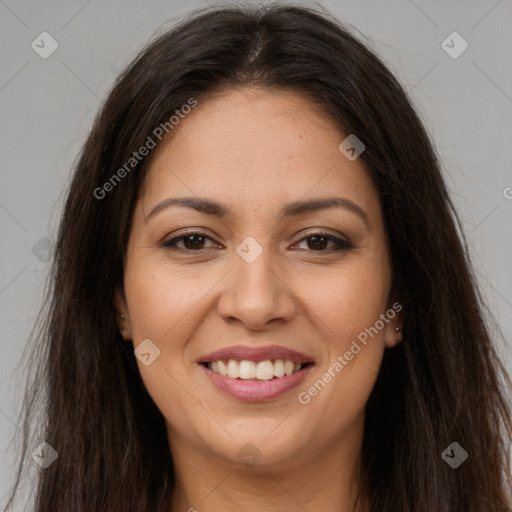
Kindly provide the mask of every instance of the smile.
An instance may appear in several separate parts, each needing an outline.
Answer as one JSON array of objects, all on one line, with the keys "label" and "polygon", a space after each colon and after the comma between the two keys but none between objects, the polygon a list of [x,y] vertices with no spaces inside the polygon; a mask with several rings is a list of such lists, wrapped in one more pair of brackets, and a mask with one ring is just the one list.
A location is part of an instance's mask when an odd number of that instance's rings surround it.
[{"label": "smile", "polygon": [[221,349],[204,356],[198,360],[199,365],[210,383],[218,390],[238,400],[253,402],[269,401],[280,397],[289,392],[300,383],[314,366],[314,361],[311,357],[286,347],[274,345],[254,347],[238,345]]},{"label": "smile", "polygon": [[231,359],[227,361],[220,360],[207,363],[207,367],[214,373],[234,379],[249,380],[267,381],[291,375],[298,372],[305,364],[282,359],[276,359],[275,361],[267,360],[257,362],[248,360],[239,360]]},{"label": "smile", "polygon": [[[315,365],[295,363],[292,372],[279,377],[274,375],[270,379],[262,380],[255,378],[242,378],[239,376],[234,378],[227,375],[221,375],[217,366],[217,372],[210,368],[210,366],[216,367],[214,363],[200,365],[209,381],[217,390],[235,399],[247,402],[261,402],[274,400],[283,396],[298,386],[312,369]],[[274,364],[269,362],[273,369],[276,362],[278,364],[278,372],[280,375],[280,364],[277,360]],[[239,368],[239,362],[233,361],[236,366],[231,365],[231,369]],[[265,372],[269,372],[269,366],[264,364]],[[229,362],[224,365],[226,371],[229,366]],[[246,362],[258,366],[253,361]],[[245,365],[242,365],[242,371]],[[243,359],[240,363],[244,363]]]}]

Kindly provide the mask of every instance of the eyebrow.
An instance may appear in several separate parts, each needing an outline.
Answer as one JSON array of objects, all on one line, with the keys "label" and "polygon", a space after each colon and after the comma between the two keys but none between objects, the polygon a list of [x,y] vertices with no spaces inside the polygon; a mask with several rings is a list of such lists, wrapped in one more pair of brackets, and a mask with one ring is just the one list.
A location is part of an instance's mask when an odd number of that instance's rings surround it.
[{"label": "eyebrow", "polygon": [[[282,207],[279,216],[279,221],[306,213],[310,213],[329,208],[340,207],[348,210],[356,214],[363,220],[367,227],[371,227],[368,215],[361,207],[351,200],[347,198],[337,197],[327,197],[293,202],[287,204]],[[178,198],[166,198],[155,205],[145,219],[146,223],[152,217],[156,215],[160,212],[170,207],[184,207],[193,209],[201,213],[221,218],[229,217],[232,213],[230,209],[224,205],[206,198],[194,197],[180,197]]]}]

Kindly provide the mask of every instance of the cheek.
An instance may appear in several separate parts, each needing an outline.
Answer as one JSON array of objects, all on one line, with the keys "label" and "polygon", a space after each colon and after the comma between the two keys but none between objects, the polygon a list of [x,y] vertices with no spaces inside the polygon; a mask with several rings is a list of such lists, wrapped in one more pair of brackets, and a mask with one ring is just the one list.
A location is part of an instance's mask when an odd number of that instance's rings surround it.
[{"label": "cheek", "polygon": [[127,269],[125,276],[125,292],[129,308],[134,348],[146,339],[150,340],[160,349],[160,354],[148,367],[137,360],[138,368],[145,386],[150,395],[163,415],[174,427],[179,428],[183,422],[189,428],[190,416],[201,416],[204,412],[197,400],[191,400],[189,374],[190,369],[185,363],[183,356],[187,341],[197,329],[198,317],[201,313],[201,300],[214,284],[203,273],[202,278],[191,278],[189,274],[168,265],[153,261],[146,261],[133,259]]},{"label": "cheek", "polygon": [[342,428],[346,428],[363,410],[373,387],[378,374],[384,350],[384,328],[375,330],[376,321],[381,326],[380,315],[385,313],[389,291],[390,275],[385,264],[385,254],[376,259],[373,265],[362,259],[343,269],[339,269],[330,278],[326,276],[315,280],[315,288],[303,286],[305,300],[318,329],[324,353],[317,377],[310,387],[302,389],[299,401],[311,415],[322,415],[333,436]]},{"label": "cheek", "polygon": [[299,287],[306,310],[314,314],[310,316],[317,324],[322,333],[322,338],[329,342],[329,346],[335,347],[340,350],[367,328],[374,325],[380,314],[385,312],[389,290],[389,273],[381,260],[372,265],[362,259],[343,268],[334,270],[330,273],[320,273],[316,276],[307,276]]},{"label": "cheek", "polygon": [[193,325],[198,323],[191,320],[196,317],[201,307],[201,302],[216,282],[214,275],[208,272],[185,269],[178,269],[174,266],[149,260],[136,262],[127,270],[125,277],[125,290],[129,307],[133,338],[135,342],[148,338],[155,342],[161,349],[164,357],[169,353],[175,356],[176,351],[180,351],[183,345],[192,333]]}]

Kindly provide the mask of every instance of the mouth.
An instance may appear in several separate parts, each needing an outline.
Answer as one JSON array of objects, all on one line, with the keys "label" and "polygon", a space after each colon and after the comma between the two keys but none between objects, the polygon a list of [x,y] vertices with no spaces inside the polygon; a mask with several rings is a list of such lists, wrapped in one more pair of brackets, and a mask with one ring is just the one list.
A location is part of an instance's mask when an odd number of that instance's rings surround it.
[{"label": "mouth", "polygon": [[294,362],[288,359],[265,360],[261,361],[241,360],[229,359],[231,360],[219,360],[201,364],[216,374],[233,379],[248,381],[268,381],[278,379],[295,374],[308,366],[312,365],[312,363],[306,363]]},{"label": "mouth", "polygon": [[239,346],[217,351],[204,357],[198,362],[209,381],[218,390],[236,399],[249,402],[258,402],[276,399],[290,391],[298,385],[314,367],[313,359],[298,352],[277,346],[253,348]]}]

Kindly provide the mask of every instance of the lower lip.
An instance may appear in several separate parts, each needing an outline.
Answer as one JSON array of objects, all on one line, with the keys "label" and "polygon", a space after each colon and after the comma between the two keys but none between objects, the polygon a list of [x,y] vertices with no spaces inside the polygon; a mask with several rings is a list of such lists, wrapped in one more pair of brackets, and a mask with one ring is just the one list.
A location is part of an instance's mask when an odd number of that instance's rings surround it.
[{"label": "lower lip", "polygon": [[239,400],[250,402],[259,402],[272,400],[285,394],[300,384],[314,365],[309,365],[300,370],[296,373],[267,381],[245,380],[235,379],[215,373],[204,365],[200,365],[203,369],[210,380],[216,387],[228,395]]}]

